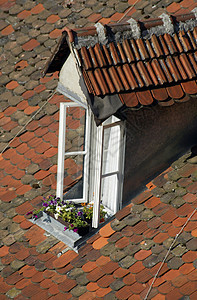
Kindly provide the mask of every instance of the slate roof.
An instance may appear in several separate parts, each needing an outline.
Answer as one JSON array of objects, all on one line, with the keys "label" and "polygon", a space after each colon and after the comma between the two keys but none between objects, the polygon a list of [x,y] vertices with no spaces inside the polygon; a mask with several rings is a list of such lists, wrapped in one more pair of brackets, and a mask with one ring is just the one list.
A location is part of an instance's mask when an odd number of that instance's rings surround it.
[{"label": "slate roof", "polygon": [[[14,1],[2,0],[0,4],[0,32],[1,36],[0,47],[1,85],[0,106],[0,151],[4,149],[20,129],[29,121],[29,123],[20,134],[0,156],[0,226],[1,242],[0,255],[1,259],[0,298],[31,299],[109,299],[129,297],[133,300],[142,298],[160,264],[155,259],[155,253],[160,253],[160,262],[174,236],[184,223],[196,204],[196,165],[185,161],[185,157],[180,159],[154,182],[157,189],[144,192],[150,199],[143,198],[144,194],[123,210],[119,212],[111,225],[107,225],[82,248],[79,255],[38,227],[25,219],[26,212],[39,205],[43,196],[55,192],[55,184],[58,124],[58,103],[67,99],[61,95],[55,94],[44,107],[39,111],[57,86],[58,74],[41,78],[41,70],[52,53],[65,26],[72,28],[90,26],[99,21],[103,24],[113,23],[131,16],[136,19],[156,18],[163,12],[176,15],[188,13],[197,5],[194,0],[172,1],[138,1],[133,7],[134,1],[107,1],[90,0],[86,1],[56,1],[57,5],[51,0],[30,1],[18,0]],[[184,229],[179,239],[180,245],[173,248],[150,294],[153,299],[179,299],[183,297],[192,300],[196,299],[196,212]],[[133,225],[134,231],[129,231],[129,218],[135,212],[134,223],[140,214],[144,219]],[[132,262],[131,266],[126,265],[128,255],[132,257]],[[140,226],[146,227],[145,235],[140,231]],[[116,261],[112,258],[111,253],[116,253]],[[35,112],[39,113],[30,121]],[[155,266],[149,268],[150,264]]]}]

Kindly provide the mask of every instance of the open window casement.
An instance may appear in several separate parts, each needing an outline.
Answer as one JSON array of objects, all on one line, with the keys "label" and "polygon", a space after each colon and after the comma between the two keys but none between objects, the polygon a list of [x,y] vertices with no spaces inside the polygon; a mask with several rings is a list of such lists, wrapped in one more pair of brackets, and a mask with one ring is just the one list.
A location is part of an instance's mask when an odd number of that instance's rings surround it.
[{"label": "open window casement", "polygon": [[64,103],[60,103],[59,137],[58,146],[58,158],[57,181],[57,187],[56,196],[66,200],[71,200],[77,203],[84,202],[88,202],[88,182],[89,160],[89,144],[90,128],[89,124],[90,120],[90,115],[89,111],[86,107],[76,103],[72,102],[68,102]]},{"label": "open window casement", "polygon": [[100,204],[102,203],[110,216],[114,214],[122,207],[122,191],[123,181],[124,159],[125,138],[124,133],[124,123],[113,116],[104,122],[102,126],[96,127],[92,117],[92,129],[90,133],[90,121],[91,119],[89,110],[79,104],[72,102],[60,103],[59,139],[58,148],[57,190],[56,195],[62,199],[74,201],[76,203],[93,202],[94,206],[93,213],[93,227],[97,228],[100,220]]},{"label": "open window casement", "polygon": [[56,195],[62,199],[74,201],[75,203],[94,202],[93,227],[97,228],[99,224],[99,220],[100,204],[102,204],[111,216],[121,208],[122,198],[123,173],[124,165],[124,146],[125,142],[124,133],[124,123],[112,115],[101,126],[97,127],[94,122],[92,114],[86,104],[88,95],[80,73],[76,64],[72,52],[61,69],[59,78],[58,91],[75,102],[60,103],[59,138],[58,149],[57,191]]},{"label": "open window casement", "polygon": [[113,116],[104,122],[102,126],[98,127],[96,131],[94,170],[94,183],[92,188],[94,197],[93,224],[92,222],[93,227],[97,228],[99,224],[100,208],[101,203],[105,208],[108,212],[110,216],[114,214],[122,207],[122,192],[123,184],[124,162],[125,140],[125,134],[124,123],[115,117]]}]

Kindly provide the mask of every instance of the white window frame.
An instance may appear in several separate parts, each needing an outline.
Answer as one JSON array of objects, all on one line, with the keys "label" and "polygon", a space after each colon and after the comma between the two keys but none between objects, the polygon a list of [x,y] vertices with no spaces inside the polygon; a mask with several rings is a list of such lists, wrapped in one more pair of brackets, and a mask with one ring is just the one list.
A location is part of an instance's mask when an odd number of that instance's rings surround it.
[{"label": "white window frame", "polygon": [[[89,158],[89,154],[90,120],[90,112],[87,106],[79,103],[71,102],[61,102],[60,105],[59,129],[58,150],[58,160],[57,165],[58,163],[57,172],[57,182],[56,197],[63,199],[63,192],[64,170],[64,166],[65,156],[79,155],[83,155],[84,157],[83,180],[83,196],[82,198],[74,199],[66,199],[73,202],[78,203],[88,202],[88,190]],[[66,130],[66,112],[68,107],[81,107],[85,109],[86,109],[85,128],[85,144],[84,151],[65,152]]]},{"label": "white window frame", "polygon": [[[62,102],[60,105],[59,130],[58,151],[57,185],[56,196],[63,199],[64,164],[65,158],[66,156],[79,155],[84,155],[83,182],[83,197],[78,199],[67,199],[68,201],[72,201],[76,203],[83,203],[93,201],[93,215],[92,226],[97,229],[99,225],[100,215],[101,194],[102,180],[105,177],[109,177],[112,175],[117,175],[117,188],[116,199],[110,199],[115,202],[113,210],[107,212],[112,215],[122,208],[122,196],[124,173],[125,143],[126,143],[125,122],[121,121],[113,116],[109,118],[100,126],[96,127],[93,119],[92,114],[87,106],[80,103],[72,102]],[[85,130],[85,150],[83,151],[65,152],[66,132],[66,116],[68,107],[82,107],[86,109]],[[114,144],[118,147],[118,170],[112,173],[104,174],[102,169],[104,133],[105,129],[119,125],[120,130],[116,137],[117,139]],[[109,160],[109,165],[113,162]],[[92,127],[91,130],[91,136],[90,133],[90,127]],[[89,125],[92,121],[92,126]],[[89,148],[91,143],[91,149]]]},{"label": "white window frame", "polygon": [[[93,193],[94,197],[93,216],[92,226],[96,229],[99,225],[100,214],[101,194],[102,178],[116,174],[117,176],[117,195],[116,199],[110,199],[115,202],[113,214],[115,214],[118,210],[122,208],[122,195],[124,175],[124,171],[125,149],[126,138],[125,129],[125,122],[119,120],[113,116],[104,122],[102,126],[97,127],[96,134],[95,160],[94,161],[94,180]],[[114,126],[120,126],[120,134],[117,138],[116,143],[118,143],[119,153],[118,170],[115,172],[103,175],[102,172],[103,147],[104,131],[105,129]],[[111,163],[111,161],[108,162]]]}]

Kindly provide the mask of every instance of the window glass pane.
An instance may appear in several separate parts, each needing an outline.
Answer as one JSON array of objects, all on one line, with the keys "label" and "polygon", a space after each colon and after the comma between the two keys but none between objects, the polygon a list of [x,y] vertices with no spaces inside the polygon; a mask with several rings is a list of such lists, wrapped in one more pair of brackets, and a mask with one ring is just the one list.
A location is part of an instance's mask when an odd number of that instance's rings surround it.
[{"label": "window glass pane", "polygon": [[83,198],[83,174],[84,160],[84,156],[82,155],[77,155],[73,156],[65,157],[64,168],[64,182],[63,187],[64,199],[76,199]]},{"label": "window glass pane", "polygon": [[102,171],[101,182],[101,200],[104,206],[108,208],[111,212],[115,213],[117,210],[117,203],[118,181],[119,167],[120,145],[120,127],[121,126],[117,125],[109,127],[105,128],[104,127],[103,146]]},{"label": "window glass pane", "polygon": [[116,203],[117,197],[117,193],[118,183],[117,174],[111,176],[102,178],[101,183],[101,203],[106,207],[113,212],[115,212]]},{"label": "window glass pane", "polygon": [[103,150],[102,172],[102,176],[103,175],[113,172],[117,172],[118,170],[119,149],[119,139],[118,141],[119,131],[120,130],[119,126],[112,126],[114,127],[105,128],[104,131]]},{"label": "window glass pane", "polygon": [[80,107],[70,107],[68,106],[66,110],[66,135],[65,148],[65,152],[70,153],[68,152],[84,151],[85,149],[85,114],[86,112],[84,108]]}]

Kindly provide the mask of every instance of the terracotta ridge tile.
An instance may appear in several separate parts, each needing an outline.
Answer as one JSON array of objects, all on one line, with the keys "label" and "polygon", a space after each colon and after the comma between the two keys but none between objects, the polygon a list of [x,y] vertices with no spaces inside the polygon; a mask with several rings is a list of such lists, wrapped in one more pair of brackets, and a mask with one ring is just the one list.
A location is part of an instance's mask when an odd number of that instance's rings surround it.
[{"label": "terracotta ridge tile", "polygon": [[[81,28],[69,29],[68,27],[64,27],[65,33],[66,31],[69,37],[69,40],[72,44],[74,41],[74,37],[75,35],[80,36],[94,35],[98,33],[97,32],[95,26],[91,26],[89,27]],[[164,21],[160,18],[150,18],[149,20],[143,19],[140,20],[140,23],[144,25],[142,26],[146,29],[150,29],[152,27],[158,26],[162,26]],[[118,23],[108,25],[111,29],[113,33],[120,32],[120,31],[129,30],[130,26],[127,22],[126,23],[122,23],[118,24]],[[191,12],[187,14],[182,14],[174,16],[173,22],[174,20],[175,24],[177,22],[186,22],[186,21],[191,19],[195,20],[195,14]],[[106,27],[104,30],[106,31]]]}]

